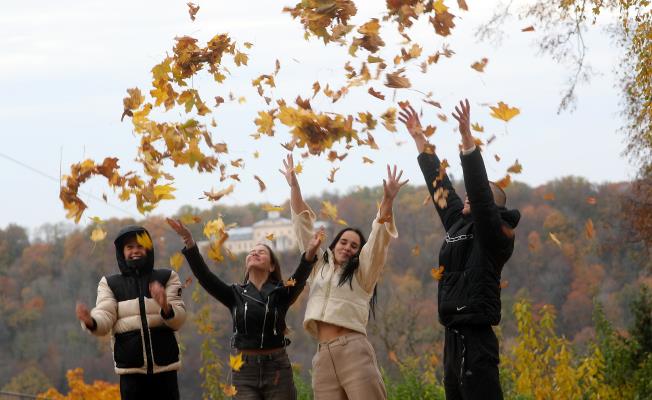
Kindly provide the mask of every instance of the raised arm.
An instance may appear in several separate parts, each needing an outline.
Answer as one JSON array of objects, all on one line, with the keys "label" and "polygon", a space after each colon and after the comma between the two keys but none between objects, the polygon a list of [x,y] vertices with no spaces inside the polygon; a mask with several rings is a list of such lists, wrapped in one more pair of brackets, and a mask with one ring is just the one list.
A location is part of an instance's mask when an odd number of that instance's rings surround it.
[{"label": "raised arm", "polygon": [[312,270],[314,264],[317,260],[317,252],[325,236],[324,228],[322,228],[316,232],[309,243],[308,247],[301,257],[300,264],[289,279],[289,281],[293,281],[293,285],[286,286],[288,291],[288,306],[294,303],[304,288],[307,280]]},{"label": "raised arm", "polygon": [[[423,174],[432,201],[446,231],[448,231],[462,216],[462,210],[464,206],[462,201],[455,191],[449,178],[445,172],[440,178],[440,173],[441,163],[436,154],[433,146],[431,151],[428,151],[428,144],[420,123],[418,115],[411,105],[401,105],[401,111],[399,114],[399,120],[404,123],[410,135],[413,139],[419,152],[418,158],[418,162]],[[441,196],[445,201],[438,201]],[[439,197],[435,199],[436,192]]]},{"label": "raised arm", "polygon": [[107,282],[106,277],[102,277],[98,286],[96,304],[94,308],[89,311],[85,304],[81,303],[77,303],[76,308],[76,314],[81,323],[83,329],[97,336],[103,336],[110,332],[117,319],[117,313],[118,309],[117,302],[114,295]]},{"label": "raised arm", "polygon": [[398,172],[395,165],[392,171],[388,164],[387,169],[388,178],[383,180],[383,185],[384,191],[377,217],[375,219],[372,224],[372,229],[367,242],[361,250],[359,257],[359,267],[357,273],[357,277],[362,287],[369,293],[371,293],[381,273],[385,263],[389,243],[392,238],[396,238],[398,234],[395,226],[392,209],[394,200],[400,190],[408,181],[399,182],[403,171]]},{"label": "raised arm", "polygon": [[290,153],[283,162],[284,169],[278,169],[284,176],[290,188],[290,192],[291,217],[300,251],[303,253],[308,247],[308,245],[314,233],[314,223],[316,216],[302,197],[301,191],[295,171],[293,157]]},{"label": "raised arm", "polygon": [[205,290],[219,301],[230,309],[235,305],[235,297],[231,286],[222,281],[219,277],[210,271],[199,251],[190,231],[178,220],[168,219],[166,220],[170,226],[184,241],[185,247],[182,251],[193,273],[201,285]]},{"label": "raised arm", "polygon": [[489,254],[496,254],[511,247],[513,239],[513,234],[509,228],[505,227],[500,215],[500,211],[494,199],[482,157],[469,128],[470,122],[470,104],[466,99],[464,102],[460,101],[459,107],[455,106],[455,111],[452,115],[458,122],[462,141],[463,151],[461,157],[465,185],[471,209],[471,213],[475,226],[476,235]]}]

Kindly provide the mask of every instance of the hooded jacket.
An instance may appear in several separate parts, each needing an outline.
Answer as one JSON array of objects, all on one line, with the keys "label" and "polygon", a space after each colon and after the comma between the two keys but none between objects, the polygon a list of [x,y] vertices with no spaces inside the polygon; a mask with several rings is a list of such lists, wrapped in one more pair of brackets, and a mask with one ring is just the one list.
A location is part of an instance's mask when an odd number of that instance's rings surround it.
[{"label": "hooded jacket", "polygon": [[[465,187],[471,207],[471,214],[466,216],[462,213],[465,204],[456,193],[447,175],[443,174],[443,179],[438,180],[440,165],[439,158],[435,154],[421,153],[418,157],[418,161],[437,212],[447,233],[439,255],[439,265],[444,267],[443,275],[438,284],[438,302],[439,320],[444,326],[453,327],[466,324],[497,325],[501,317],[500,283],[502,268],[512,254],[514,246],[514,230],[520,219],[520,213],[516,210],[508,210],[495,204],[480,151],[476,146],[475,150],[461,156]],[[446,207],[440,207],[434,199],[435,191],[440,188],[448,191]]]},{"label": "hooded jacket", "polygon": [[[94,324],[93,329],[88,329],[82,321],[82,328],[97,336],[112,334],[112,347],[116,374],[149,374],[177,370],[181,365],[176,331],[182,326],[186,317],[185,306],[181,297],[182,285],[177,273],[168,269],[154,269],[154,249],[148,249],[144,260],[137,266],[129,265],[124,256],[123,250],[125,241],[138,234],[149,234],[143,227],[132,225],[123,228],[118,234],[115,240],[116,258],[121,273],[102,278],[99,283],[96,305],[90,312]],[[168,303],[171,307],[170,315],[163,315],[163,311],[156,301],[151,298],[149,283],[157,281],[165,288]]]}]

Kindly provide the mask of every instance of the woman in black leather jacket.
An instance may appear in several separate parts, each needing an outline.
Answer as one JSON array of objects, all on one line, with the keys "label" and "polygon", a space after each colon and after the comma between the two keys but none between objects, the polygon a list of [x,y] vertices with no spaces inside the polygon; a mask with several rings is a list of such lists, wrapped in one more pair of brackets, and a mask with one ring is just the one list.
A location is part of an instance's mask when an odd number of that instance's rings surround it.
[{"label": "woman in black leather jacket", "polygon": [[182,251],[201,286],[230,310],[233,320],[233,332],[232,347],[243,354],[244,365],[237,371],[233,371],[233,384],[237,390],[236,399],[296,399],[296,390],[293,382],[291,365],[285,349],[289,341],[285,337],[286,326],[285,316],[289,306],[293,304],[303,289],[316,259],[316,252],[321,243],[323,232],[316,233],[302,257],[299,265],[288,281],[294,284],[286,284],[282,279],[280,266],[274,252],[264,244],[257,244],[248,254],[245,260],[246,274],[244,284],[227,284],[209,270],[194,241],[190,232],[179,220],[167,219],[168,223],[183,239],[185,247]]}]

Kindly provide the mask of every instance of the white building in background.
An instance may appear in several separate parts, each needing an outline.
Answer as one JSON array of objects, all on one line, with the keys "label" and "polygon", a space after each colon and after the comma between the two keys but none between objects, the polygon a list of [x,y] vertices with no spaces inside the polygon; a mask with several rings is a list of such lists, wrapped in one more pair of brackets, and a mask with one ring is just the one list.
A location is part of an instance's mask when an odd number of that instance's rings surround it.
[{"label": "white building in background", "polygon": [[[256,244],[262,243],[267,245],[275,251],[286,251],[298,249],[298,245],[291,220],[286,218],[281,217],[279,211],[270,211],[267,218],[256,222],[251,226],[233,228],[227,231],[229,237],[223,246],[235,254],[242,253],[250,251]],[[329,223],[325,221],[315,221],[315,230],[323,226],[325,229],[329,229]],[[273,240],[268,239],[271,235],[273,235]]]}]

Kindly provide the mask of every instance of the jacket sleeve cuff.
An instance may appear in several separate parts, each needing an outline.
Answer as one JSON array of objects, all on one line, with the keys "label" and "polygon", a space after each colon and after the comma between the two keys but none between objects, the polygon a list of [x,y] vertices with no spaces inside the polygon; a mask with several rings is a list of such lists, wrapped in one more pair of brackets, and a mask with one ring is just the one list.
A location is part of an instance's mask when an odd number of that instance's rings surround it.
[{"label": "jacket sleeve cuff", "polygon": [[463,149],[462,151],[462,155],[465,156],[466,156],[472,153],[476,150],[476,145],[474,144],[471,148],[467,149]]},{"label": "jacket sleeve cuff", "polygon": [[97,323],[95,319],[91,317],[92,321],[93,322],[92,327],[89,328],[83,321],[80,321],[82,328],[83,329],[87,331],[92,333],[96,331],[97,329]]},{"label": "jacket sleeve cuff", "polygon": [[174,318],[175,315],[174,310],[172,306],[170,306],[170,312],[167,314],[165,313],[163,309],[161,309],[160,313],[161,317],[165,320],[169,320],[173,318]]}]

